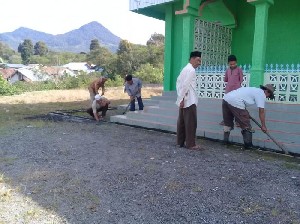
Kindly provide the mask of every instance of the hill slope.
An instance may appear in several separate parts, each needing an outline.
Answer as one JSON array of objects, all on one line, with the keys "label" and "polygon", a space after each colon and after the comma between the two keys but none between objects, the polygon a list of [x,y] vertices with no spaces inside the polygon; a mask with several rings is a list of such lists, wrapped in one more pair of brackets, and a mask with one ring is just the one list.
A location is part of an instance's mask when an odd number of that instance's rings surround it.
[{"label": "hill slope", "polygon": [[45,42],[49,49],[54,51],[63,52],[73,52],[77,53],[82,52],[89,52],[91,40],[95,39],[99,40],[100,45],[108,48],[114,52],[117,50],[119,43],[121,39],[117,36],[112,33],[106,28],[97,22],[92,22],[82,26],[78,29],[62,34],[54,35],[41,32],[27,28],[21,27],[16,30],[12,32],[0,33],[0,41],[8,45],[15,50],[17,50],[19,44],[23,42],[25,38],[26,39],[30,39],[34,44],[39,41]]}]

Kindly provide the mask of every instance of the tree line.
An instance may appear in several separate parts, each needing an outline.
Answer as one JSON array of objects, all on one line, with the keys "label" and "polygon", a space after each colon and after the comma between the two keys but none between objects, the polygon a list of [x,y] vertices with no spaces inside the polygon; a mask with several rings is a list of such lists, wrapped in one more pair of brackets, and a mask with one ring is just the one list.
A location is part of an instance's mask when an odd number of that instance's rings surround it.
[{"label": "tree line", "polygon": [[91,40],[90,45],[90,51],[88,52],[73,53],[67,52],[58,52],[50,51],[47,46],[43,41],[39,41],[34,44],[30,39],[25,39],[18,47],[18,52],[14,51],[4,44],[0,42],[0,56],[6,63],[38,64],[50,66],[54,66],[66,64],[70,62],[83,62],[83,61],[101,68],[102,73],[108,74],[110,78],[114,79],[119,77],[123,78],[128,74],[140,77],[145,83],[162,83],[163,75],[164,53],[164,36],[161,34],[153,33],[145,45],[133,44],[126,40],[121,40],[118,47],[117,52],[113,52],[101,45],[98,39]]}]

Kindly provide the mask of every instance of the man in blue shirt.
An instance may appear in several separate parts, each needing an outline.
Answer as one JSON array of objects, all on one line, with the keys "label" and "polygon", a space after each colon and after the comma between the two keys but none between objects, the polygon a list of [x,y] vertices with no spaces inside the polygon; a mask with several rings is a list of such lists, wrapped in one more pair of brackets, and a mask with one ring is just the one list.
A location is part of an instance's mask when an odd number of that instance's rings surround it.
[{"label": "man in blue shirt", "polygon": [[125,78],[126,83],[125,84],[125,90],[128,94],[130,97],[131,102],[130,107],[130,111],[135,111],[135,99],[136,97],[138,102],[139,108],[139,110],[143,110],[144,106],[142,101],[141,92],[142,84],[141,80],[137,78],[133,78],[132,75],[127,75]]}]

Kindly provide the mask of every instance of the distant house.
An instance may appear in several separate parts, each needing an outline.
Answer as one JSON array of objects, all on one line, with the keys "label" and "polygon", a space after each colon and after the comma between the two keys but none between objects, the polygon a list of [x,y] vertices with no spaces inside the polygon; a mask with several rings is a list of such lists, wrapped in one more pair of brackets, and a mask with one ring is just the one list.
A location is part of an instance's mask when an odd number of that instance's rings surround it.
[{"label": "distant house", "polygon": [[5,69],[0,69],[0,75],[2,75],[2,77],[6,80],[10,82],[10,80],[15,73],[16,73],[16,69],[12,68],[3,68]]},{"label": "distant house", "polygon": [[76,75],[74,71],[69,69],[69,68],[58,66],[45,66],[40,69],[40,72],[47,75],[52,79],[52,78],[56,78],[61,77],[65,75],[73,76],[77,76]]},{"label": "distant house", "polygon": [[[44,66],[37,64],[31,64],[27,66],[20,64],[6,64],[4,68],[0,68],[0,74],[5,79],[11,83],[14,83],[18,81],[32,82],[49,80],[58,78],[66,75],[75,77],[80,72],[90,73],[96,71],[96,67],[99,72],[99,69],[96,65],[90,65],[84,61],[79,63],[70,63],[63,66]],[[100,70],[101,72],[101,67]]]},{"label": "distant house", "polygon": [[6,64],[5,67],[7,68],[11,68],[18,69],[26,67],[26,65],[20,64]]},{"label": "distant house", "polygon": [[13,77],[12,76],[11,82],[13,83],[17,81],[26,81],[24,82],[38,81],[38,79],[35,75],[34,72],[26,68],[19,68],[21,69],[17,69],[17,71]]},{"label": "distant house", "polygon": [[90,73],[95,71],[96,70],[92,69],[92,66],[85,62],[71,62],[73,63],[69,63],[62,66],[66,68],[67,68],[73,71],[74,71],[75,74],[77,74],[82,71],[83,72]]},{"label": "distant house", "polygon": [[9,82],[12,83],[19,81],[31,82],[38,81],[44,81],[49,79],[49,76],[39,73],[38,73],[27,68],[19,68],[21,69],[17,69],[15,73],[10,77]]}]

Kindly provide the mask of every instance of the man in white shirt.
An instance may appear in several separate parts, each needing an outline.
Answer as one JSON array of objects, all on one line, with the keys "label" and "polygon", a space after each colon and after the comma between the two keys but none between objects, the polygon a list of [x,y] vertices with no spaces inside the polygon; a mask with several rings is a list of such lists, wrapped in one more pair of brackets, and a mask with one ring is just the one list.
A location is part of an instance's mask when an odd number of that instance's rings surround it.
[{"label": "man in white shirt", "polygon": [[195,138],[196,140],[197,118],[197,110],[198,96],[196,90],[196,74],[195,70],[201,63],[201,52],[195,51],[190,53],[190,57],[189,62],[182,70],[177,79],[176,85],[177,95],[177,99],[176,103],[179,108],[179,114],[177,122],[177,143],[180,147],[184,147],[184,143],[186,144],[186,148],[191,149],[197,150],[202,149],[200,146],[196,145]]},{"label": "man in white shirt", "polygon": [[[92,107],[88,109],[87,108],[87,113],[89,114],[98,121],[102,120],[106,115],[106,113],[108,109],[108,106],[110,103],[111,102],[104,97],[97,94],[95,97],[94,101],[93,99]],[[101,110],[102,114],[100,115],[98,114]]]},{"label": "man in white shirt", "polygon": [[233,130],[234,126],[233,120],[235,119],[239,124],[242,130],[241,132],[243,136],[244,144],[246,149],[252,147],[252,128],[250,122],[250,117],[249,113],[245,107],[256,104],[259,109],[259,116],[261,123],[262,131],[266,132],[267,130],[265,122],[265,104],[266,98],[274,99],[274,87],[270,84],[263,86],[261,84],[260,88],[252,87],[242,87],[236,90],[234,90],[224,95],[222,105],[222,110],[224,122],[224,143],[228,145],[229,141],[230,131]]}]

